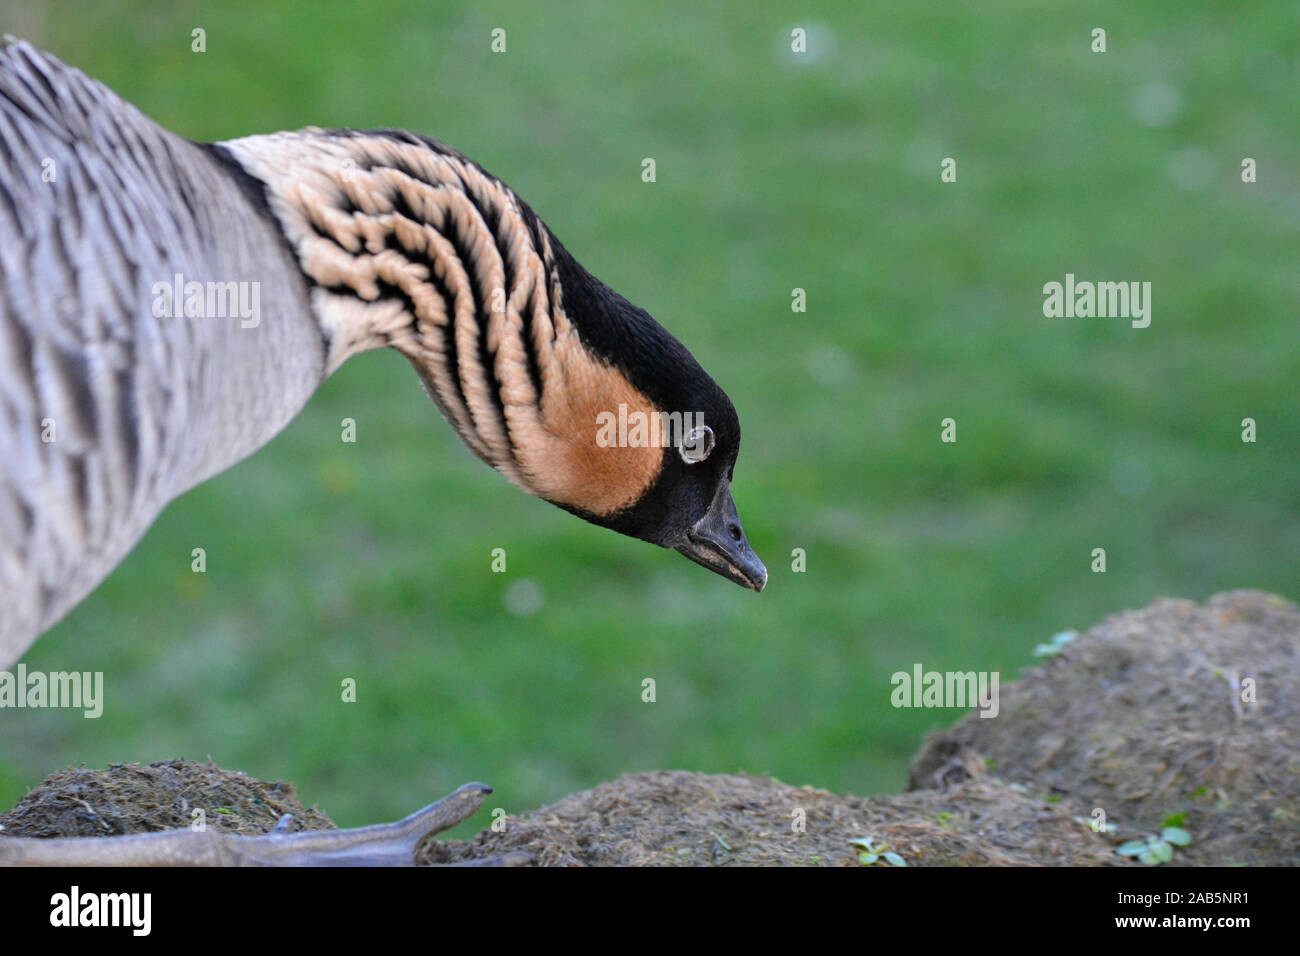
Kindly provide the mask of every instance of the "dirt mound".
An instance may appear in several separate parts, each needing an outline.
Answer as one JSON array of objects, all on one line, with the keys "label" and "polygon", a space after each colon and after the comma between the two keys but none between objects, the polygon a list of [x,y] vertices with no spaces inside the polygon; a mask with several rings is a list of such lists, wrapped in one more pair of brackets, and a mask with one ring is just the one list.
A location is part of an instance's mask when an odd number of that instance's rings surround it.
[{"label": "dirt mound", "polygon": [[526,850],[538,864],[565,866],[858,866],[858,852],[848,841],[867,837],[902,857],[906,865],[1102,865],[1118,861],[1107,842],[1059,808],[994,780],[973,780],[942,793],[934,791],[865,799],[839,796],[811,787],[795,787],[768,778],[661,771],[626,776],[507,821],[503,832],[485,831],[471,841],[427,844],[420,858],[421,863],[462,861]]},{"label": "dirt mound", "polygon": [[316,809],[305,810],[290,784],[265,782],[209,764],[172,760],[153,763],[146,767],[136,764],[112,764],[106,770],[68,769],[51,774],[0,818],[4,835],[38,837],[86,837],[107,836],[191,827],[193,810],[202,808],[208,828],[231,834],[257,834],[269,831],[283,814],[293,814],[289,831],[333,828],[333,823]]},{"label": "dirt mound", "polygon": [[[514,818],[467,841],[426,844],[417,857],[420,863],[453,862],[525,851],[541,865],[861,865],[850,839],[869,838],[912,865],[1129,865],[1113,845],[1158,830],[1174,816],[1193,841],[1175,851],[1174,864],[1295,864],[1300,848],[1300,611],[1280,598],[1252,591],[1218,595],[1205,606],[1162,598],[1141,611],[1113,616],[1013,683],[1002,684],[999,717],[985,720],[973,714],[928,739],[913,765],[908,793],[863,799],[761,778],[662,771],[630,775]],[[188,827],[194,808],[204,808],[208,825],[229,833],[266,833],[285,812],[293,815],[291,830],[332,828],[326,815],[303,807],[289,784],[263,782],[209,765],[170,761],[54,773],[0,819],[0,836],[94,836]],[[1099,835],[1088,825],[1096,808],[1104,811],[1109,831]]]},{"label": "dirt mound", "polygon": [[1177,852],[1172,863],[1223,865],[1236,863],[1293,865],[1300,860],[1300,610],[1278,597],[1258,592],[1240,591],[1217,595],[1204,606],[1164,598],[1139,611],[1114,616],[1063,647],[1061,653],[1002,688],[1000,716],[992,720],[969,715],[949,729],[931,735],[912,764],[910,789],[944,787],[987,771],[1035,790],[1046,790],[1075,814],[1086,816],[1103,809],[1115,842],[1158,830],[1168,817],[1181,815],[1193,843]]}]

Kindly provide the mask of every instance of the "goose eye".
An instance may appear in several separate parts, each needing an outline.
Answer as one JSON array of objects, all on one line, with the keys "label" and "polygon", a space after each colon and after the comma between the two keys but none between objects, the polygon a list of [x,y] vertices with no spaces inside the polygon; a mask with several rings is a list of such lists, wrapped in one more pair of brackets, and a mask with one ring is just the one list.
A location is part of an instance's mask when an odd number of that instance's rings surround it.
[{"label": "goose eye", "polygon": [[679,455],[686,464],[693,464],[705,460],[714,449],[715,439],[712,429],[707,426],[698,426],[690,431],[679,448]]}]

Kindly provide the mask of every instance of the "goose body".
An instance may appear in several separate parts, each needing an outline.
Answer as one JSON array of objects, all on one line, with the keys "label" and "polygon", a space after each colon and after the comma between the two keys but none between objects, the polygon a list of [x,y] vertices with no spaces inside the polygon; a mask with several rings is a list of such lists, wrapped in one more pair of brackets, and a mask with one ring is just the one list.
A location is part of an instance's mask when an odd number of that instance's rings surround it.
[{"label": "goose body", "polygon": [[[202,145],[171,134],[101,85],[22,41],[0,45],[0,668],[6,667],[85,596],[123,559],[170,500],[260,448],[291,420],[326,376],[362,349],[391,346],[405,355],[444,416],[471,450],[517,486],[592,522],[674,549],[747,587],[762,589],[767,574],[743,537],[729,490],[739,442],[739,422],[725,394],[681,345],[649,316],[589,275],[510,188],[455,151],[416,133],[309,129]],[[704,424],[668,445],[598,441],[597,421],[621,408],[651,416],[678,412]]]}]

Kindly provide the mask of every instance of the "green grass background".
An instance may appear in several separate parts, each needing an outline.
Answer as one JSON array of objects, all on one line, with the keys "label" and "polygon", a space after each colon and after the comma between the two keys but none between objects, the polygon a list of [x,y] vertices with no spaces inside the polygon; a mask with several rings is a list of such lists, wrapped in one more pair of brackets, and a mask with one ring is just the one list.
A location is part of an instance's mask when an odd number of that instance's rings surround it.
[{"label": "green grass background", "polygon": [[[889,675],[912,667],[1018,673],[1038,641],[1163,594],[1202,599],[1219,590],[1251,586],[1300,597],[1300,429],[1297,425],[1300,17],[1293,3],[789,3],[416,2],[224,4],[5,0],[2,23],[97,77],[174,132],[202,140],[304,126],[408,127],[443,138],[513,185],[587,267],[676,332],[733,398],[746,433],[734,490],[749,536],[772,573],[766,594],[749,594],[673,554],[600,530],[516,491],[460,449],[398,354],[365,354],[334,375],[295,422],[260,453],[172,504],[129,559],[26,655],[29,668],[105,671],[107,708],[99,721],[64,711],[7,711],[0,726],[0,806],[60,766],[187,757],[294,783],[345,826],[395,818],[471,778],[495,784],[494,804],[519,811],[628,772],[658,768],[755,773],[857,793],[898,790],[922,734],[958,713],[891,708]],[[1065,276],[1153,282],[1153,324],[1042,317],[1042,287]],[[510,613],[503,596],[516,579],[533,581],[545,601],[530,617]],[[810,56],[789,55],[790,28],[809,27]],[[958,443],[939,442],[940,419],[957,418]],[[1090,53],[1090,30],[1107,28],[1109,52]],[[490,551],[506,548],[509,573],[489,573]],[[489,52],[491,28],[506,28],[508,53]],[[940,183],[939,162],[957,158],[958,183]],[[1259,183],[1239,181],[1244,156],[1258,160]],[[339,441],[341,418],[359,422],[355,446]],[[207,549],[207,574],[190,573],[190,550]],[[1091,548],[1107,548],[1108,572],[1090,572]],[[192,27],[207,29],[207,53],[190,53]],[[340,702],[342,678],[358,681],[358,702]],[[792,288],[807,289],[807,313],[791,313]],[[1245,416],[1258,421],[1258,444],[1239,438]],[[658,182],[640,181],[642,158],[657,160]],[[793,548],[807,549],[807,573],[791,573]],[[640,701],[645,677],[657,680],[657,703]]]}]

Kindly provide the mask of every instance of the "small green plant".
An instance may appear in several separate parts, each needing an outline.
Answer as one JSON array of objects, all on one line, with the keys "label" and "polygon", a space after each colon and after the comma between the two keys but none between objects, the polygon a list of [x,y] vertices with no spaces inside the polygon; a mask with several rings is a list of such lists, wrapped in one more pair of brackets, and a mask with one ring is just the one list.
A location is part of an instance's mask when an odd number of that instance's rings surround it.
[{"label": "small green plant", "polygon": [[[1145,865],[1154,866],[1169,862],[1173,859],[1175,846],[1187,846],[1193,838],[1186,831],[1177,826],[1164,826],[1159,835],[1150,834],[1143,839],[1127,841],[1116,848],[1116,853],[1122,856],[1135,857]],[[1177,814],[1167,819],[1182,818],[1183,814]]]},{"label": "small green plant", "polygon": [[1078,631],[1071,630],[1058,633],[1052,637],[1050,643],[1036,645],[1033,652],[1035,656],[1041,657],[1054,656],[1058,654],[1070,643],[1078,637]]},{"label": "small green plant", "polygon": [[875,865],[880,859],[891,865],[897,867],[906,867],[906,862],[898,853],[888,850],[886,844],[878,843],[871,837],[854,838],[849,841],[850,845],[860,850],[858,857],[860,863],[867,866]]},{"label": "small green plant", "polygon": [[1076,816],[1072,818],[1080,824],[1086,827],[1095,833],[1103,833],[1118,827],[1118,821],[1112,820],[1105,820],[1095,817],[1084,817]]}]

